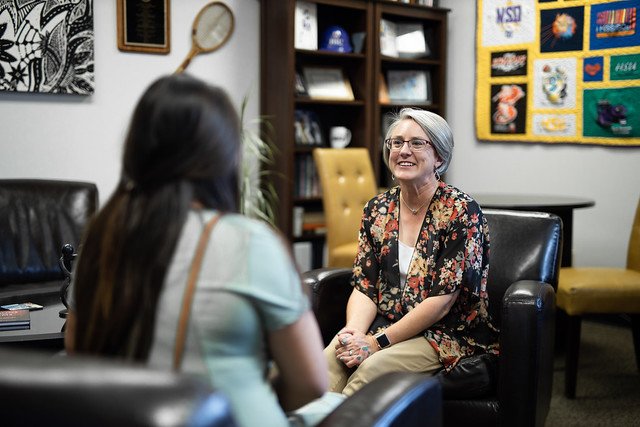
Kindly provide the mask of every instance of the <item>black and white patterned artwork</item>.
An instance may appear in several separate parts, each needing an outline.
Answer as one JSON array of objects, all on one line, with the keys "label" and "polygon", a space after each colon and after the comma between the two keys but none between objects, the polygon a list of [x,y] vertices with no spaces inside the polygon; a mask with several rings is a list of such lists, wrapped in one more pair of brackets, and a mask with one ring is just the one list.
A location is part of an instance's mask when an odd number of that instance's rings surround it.
[{"label": "black and white patterned artwork", "polygon": [[80,94],[85,95],[94,93],[94,42],[93,19],[93,0],[0,0],[0,91]]}]

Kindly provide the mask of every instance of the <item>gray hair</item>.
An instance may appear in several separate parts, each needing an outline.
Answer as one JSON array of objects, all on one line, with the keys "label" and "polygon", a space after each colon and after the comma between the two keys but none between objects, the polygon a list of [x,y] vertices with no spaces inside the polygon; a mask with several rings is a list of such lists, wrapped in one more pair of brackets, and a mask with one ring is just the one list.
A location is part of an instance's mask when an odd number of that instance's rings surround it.
[{"label": "gray hair", "polygon": [[[393,120],[389,126],[385,136],[385,140],[390,137],[398,124],[403,120],[410,119],[417,123],[429,138],[437,154],[442,161],[441,165],[436,169],[439,174],[444,174],[448,168],[452,158],[454,145],[453,134],[447,122],[440,116],[429,111],[412,108],[403,108],[398,113],[393,116]],[[389,167],[389,148],[383,143],[383,157],[386,165]]]}]

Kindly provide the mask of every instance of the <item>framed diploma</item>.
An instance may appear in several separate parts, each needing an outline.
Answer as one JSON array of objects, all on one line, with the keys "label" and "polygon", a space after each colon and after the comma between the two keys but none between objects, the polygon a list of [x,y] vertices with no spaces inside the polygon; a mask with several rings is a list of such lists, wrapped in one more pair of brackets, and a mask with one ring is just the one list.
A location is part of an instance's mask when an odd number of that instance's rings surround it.
[{"label": "framed diploma", "polygon": [[117,19],[118,49],[124,51],[165,54],[170,53],[170,0],[117,0]]}]

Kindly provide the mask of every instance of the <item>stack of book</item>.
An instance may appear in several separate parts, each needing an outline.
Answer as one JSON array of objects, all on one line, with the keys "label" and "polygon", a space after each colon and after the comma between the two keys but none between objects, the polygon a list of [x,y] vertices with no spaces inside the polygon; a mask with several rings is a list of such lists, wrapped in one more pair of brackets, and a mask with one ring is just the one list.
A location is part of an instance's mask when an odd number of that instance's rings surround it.
[{"label": "stack of book", "polygon": [[326,234],[326,223],[324,213],[320,211],[321,212],[304,212],[303,219],[303,224],[302,226],[304,234],[308,234],[319,235]]},{"label": "stack of book", "polygon": [[14,330],[23,329],[30,329],[30,314],[29,310],[0,310],[0,331]]}]

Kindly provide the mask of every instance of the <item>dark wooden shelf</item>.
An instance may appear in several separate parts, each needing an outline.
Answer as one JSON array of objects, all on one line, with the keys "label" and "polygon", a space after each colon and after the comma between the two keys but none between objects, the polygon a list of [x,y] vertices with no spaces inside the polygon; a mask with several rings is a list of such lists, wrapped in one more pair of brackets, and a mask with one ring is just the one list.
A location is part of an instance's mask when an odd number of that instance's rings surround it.
[{"label": "dark wooden shelf", "polygon": [[[298,49],[294,48],[295,34],[295,14],[296,0],[261,0],[261,114],[269,118],[274,131],[274,141],[278,152],[271,179],[279,198],[278,227],[292,241],[312,241],[315,246],[321,246],[325,235],[293,237],[293,207],[298,206],[310,211],[322,211],[322,201],[320,197],[299,198],[301,184],[307,180],[310,172],[302,166],[316,146],[295,145],[294,122],[296,109],[305,110],[316,117],[321,129],[324,145],[329,146],[329,129],[335,126],[345,126],[352,131],[351,147],[363,147],[369,150],[374,171],[379,178],[378,186],[388,186],[386,168],[381,157],[380,145],[383,115],[406,106],[417,107],[443,114],[445,104],[447,10],[419,5],[377,0],[307,0],[317,5],[318,48],[322,43],[324,32],[329,26],[341,26],[349,34],[366,33],[360,53],[343,53],[331,51]],[[380,22],[382,18],[397,22],[421,23],[431,52],[430,57],[414,58],[397,58],[380,55]],[[304,67],[321,67],[340,68],[351,85],[355,100],[315,99],[296,95],[293,83],[297,73],[303,75]],[[381,81],[389,70],[428,70],[430,79],[429,95],[432,103],[379,103],[378,92]]]},{"label": "dark wooden shelf", "polygon": [[406,58],[385,56],[381,56],[381,61],[384,66],[400,65],[404,65],[427,66],[440,66],[442,62],[438,59],[426,58]]},{"label": "dark wooden shelf", "polygon": [[313,234],[309,233],[307,234],[303,233],[302,235],[298,237],[294,237],[292,240],[295,242],[307,242],[320,241],[324,241],[326,237],[326,234]]},{"label": "dark wooden shelf", "polygon": [[409,107],[420,108],[431,111],[435,111],[440,109],[439,105],[432,103],[410,102],[391,102],[387,103],[380,103],[380,109],[396,109],[404,107]]},{"label": "dark wooden shelf", "polygon": [[295,53],[298,58],[303,60],[311,58],[315,59],[320,58],[323,60],[337,61],[342,60],[366,60],[366,55],[362,53],[346,53],[336,52],[325,50],[314,50],[296,49]]},{"label": "dark wooden shelf", "polygon": [[323,200],[319,197],[294,197],[293,201],[295,205],[316,204],[323,202],[321,201]]},{"label": "dark wooden shelf", "polygon": [[365,100],[353,100],[353,101],[334,99],[317,99],[297,97],[295,100],[296,104],[303,105],[314,105],[312,104],[321,105],[331,105],[353,107],[360,107],[365,105]]},{"label": "dark wooden shelf", "polygon": [[310,153],[316,148],[322,148],[327,146],[321,145],[307,145],[295,144],[294,149],[295,153]]}]

